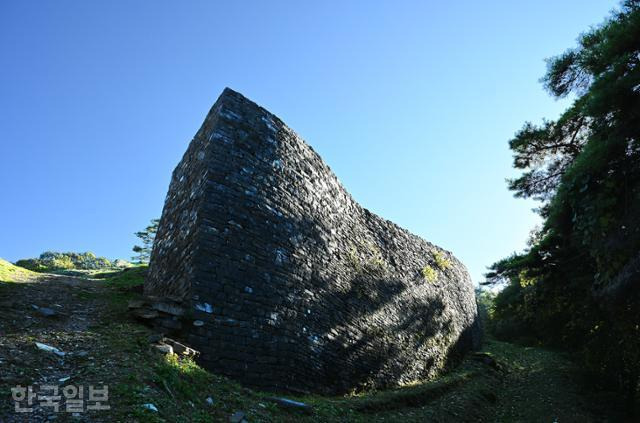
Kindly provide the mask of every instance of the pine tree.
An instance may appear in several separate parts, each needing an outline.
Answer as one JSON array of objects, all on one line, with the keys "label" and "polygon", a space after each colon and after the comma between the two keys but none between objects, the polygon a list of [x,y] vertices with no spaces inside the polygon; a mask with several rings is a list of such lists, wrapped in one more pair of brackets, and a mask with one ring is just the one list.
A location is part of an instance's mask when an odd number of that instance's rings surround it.
[{"label": "pine tree", "polygon": [[135,245],[132,250],[138,255],[131,258],[139,263],[148,263],[150,259],[152,249],[159,223],[160,219],[152,219],[150,224],[142,231],[136,232],[135,234],[141,241],[142,245]]},{"label": "pine tree", "polygon": [[540,211],[545,223],[527,250],[495,263],[487,275],[491,282],[507,281],[508,285],[496,299],[494,317],[508,323],[506,332],[528,331],[543,342],[573,348],[589,367],[605,376],[625,392],[630,402],[636,398],[640,376],[640,81],[640,0],[628,0],[602,24],[579,37],[578,46],[550,60],[543,83],[552,96],[558,98],[574,96],[573,104],[556,121],[545,121],[540,125],[526,124],[509,143],[514,155],[514,167],[524,171],[521,176],[508,182],[517,197],[538,199],[542,204]]}]

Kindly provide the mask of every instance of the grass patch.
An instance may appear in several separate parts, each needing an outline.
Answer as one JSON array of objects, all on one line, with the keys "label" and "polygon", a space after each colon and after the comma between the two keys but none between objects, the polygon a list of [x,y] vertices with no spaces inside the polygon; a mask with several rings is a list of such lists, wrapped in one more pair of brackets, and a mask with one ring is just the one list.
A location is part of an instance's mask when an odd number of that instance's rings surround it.
[{"label": "grass patch", "polygon": [[[284,395],[286,398],[312,405],[314,412],[310,415],[280,408],[268,398],[283,395],[249,389],[227,378],[205,370],[193,360],[175,355],[163,356],[151,350],[148,337],[154,332],[128,319],[125,301],[138,295],[120,287],[142,282],[146,268],[142,267],[102,276],[108,282],[111,293],[105,300],[111,303],[101,325],[95,329],[100,341],[94,350],[104,352],[91,364],[96,368],[95,378],[110,378],[110,404],[114,414],[109,417],[115,421],[171,422],[184,420],[194,422],[227,421],[232,414],[241,410],[249,422],[356,422],[433,421],[455,421],[459,417],[480,420],[491,413],[492,403],[487,401],[491,388],[499,382],[501,376],[498,371],[476,360],[468,359],[458,368],[436,380],[420,382],[405,387],[383,391],[363,392],[356,396]],[[158,408],[158,412],[147,410],[142,405],[150,403]],[[104,366],[104,362],[120,364],[116,367]],[[114,373],[106,377],[105,368]]]},{"label": "grass patch", "polygon": [[[87,418],[92,421],[161,422],[187,421],[192,422],[228,421],[232,413],[243,412],[248,422],[395,422],[568,421],[591,421],[585,404],[597,404],[600,393],[587,403],[576,389],[577,374],[568,358],[553,351],[498,342],[488,338],[481,352],[471,353],[456,367],[433,380],[419,381],[403,387],[341,396],[275,394],[250,389],[201,367],[194,360],[173,355],[163,356],[151,348],[149,338],[153,331],[131,319],[127,309],[127,300],[139,298],[139,293],[129,288],[143,283],[146,266],[116,272],[104,272],[96,276],[107,283],[90,282],[91,290],[77,283],[65,287],[56,295],[73,297],[71,304],[83,308],[82,299],[96,305],[91,322],[84,330],[49,330],[45,340],[67,352],[85,351],[88,355],[65,358],[76,368],[70,375],[79,383],[109,386],[109,412],[89,412]],[[20,330],[10,328],[8,337],[17,355],[5,361],[14,369],[12,383],[28,384],[39,377],[51,355],[34,350],[33,343],[42,341],[43,332],[28,332],[29,325],[22,325]],[[311,405],[314,411],[310,415],[280,408],[270,400],[271,396],[282,396]],[[17,295],[21,289],[26,298],[37,289],[51,289],[65,280],[56,277],[51,284],[6,284],[7,291]],[[30,276],[30,272],[19,269],[5,261],[0,261],[0,271]],[[19,321],[12,316],[22,316],[24,311],[11,307],[4,310],[4,322]],[[7,384],[0,381],[0,394],[8,395]],[[153,404],[159,411],[145,409],[144,404]],[[6,407],[0,403],[0,420]],[[30,311],[29,300],[23,306]]]},{"label": "grass patch", "polygon": [[102,272],[93,275],[94,278],[100,279],[104,279],[107,284],[111,287],[121,289],[128,289],[143,285],[148,269],[148,265],[140,265],[117,271]]},{"label": "grass patch", "polygon": [[438,271],[430,265],[427,265],[422,268],[421,273],[426,282],[433,283],[437,282],[438,275]]},{"label": "grass patch", "polygon": [[383,392],[370,398],[366,398],[356,404],[355,408],[359,411],[369,413],[373,413],[381,411],[396,410],[411,407],[418,407],[426,405],[431,402],[467,382],[477,375],[473,372],[457,372],[453,376],[436,381],[432,383],[426,383],[418,384],[414,387]]},{"label": "grass patch", "polygon": [[[110,403],[113,413],[110,418],[115,421],[171,422],[184,420],[194,422],[226,421],[230,415],[237,411],[242,411],[246,413],[250,421],[275,421],[265,418],[269,412],[266,408],[259,407],[257,394],[235,383],[206,371],[189,358],[180,358],[176,355],[163,356],[151,350],[148,340],[151,331],[132,322],[107,322],[97,331],[101,342],[100,351],[115,351],[117,356],[104,356],[93,363],[98,369],[102,368],[102,360],[115,361],[121,364],[115,369],[110,369],[112,373]],[[157,407],[158,412],[147,410],[142,406],[149,403]],[[213,404],[207,403],[207,397],[212,397]]]},{"label": "grass patch", "polygon": [[437,267],[442,270],[446,270],[450,268],[451,266],[451,261],[444,256],[441,252],[437,251],[433,253],[434,257],[434,260]]},{"label": "grass patch", "polygon": [[[312,416],[279,408],[267,398],[278,394],[252,390],[228,379],[205,370],[192,360],[174,355],[163,356],[150,351],[147,338],[151,332],[133,323],[110,323],[99,330],[103,351],[117,351],[118,357],[109,357],[120,364],[112,381],[110,404],[115,414],[110,417],[116,421],[174,422],[186,419],[191,422],[227,421],[234,412],[242,411],[249,422],[357,422],[432,421],[453,421],[457,418],[477,420],[487,416],[491,413],[491,389],[500,381],[501,373],[476,360],[469,359],[459,368],[439,379],[386,391],[361,393],[356,396],[284,395],[285,397],[311,405],[314,410]],[[147,403],[155,404],[159,411],[153,412],[142,408]],[[95,364],[101,368],[100,359]],[[212,403],[206,401],[210,396]]]},{"label": "grass patch", "polygon": [[16,266],[9,262],[5,260],[0,258],[0,282],[18,282],[28,280],[37,276],[35,272]]},{"label": "grass patch", "polygon": [[[387,422],[542,421],[590,421],[582,409],[585,403],[576,392],[571,364],[565,357],[554,352],[537,348],[527,348],[488,339],[480,353],[471,353],[458,365],[434,380],[420,381],[397,388],[340,396],[274,394],[246,388],[231,380],[201,368],[195,360],[174,355],[164,356],[153,350],[148,337],[155,332],[129,318],[126,300],[139,298],[139,294],[126,287],[142,283],[146,267],[140,267],[119,272],[107,272],[99,277],[107,284],[93,283],[94,289],[87,289],[76,283],[68,295],[98,304],[95,318],[84,331],[67,331],[49,332],[53,344],[68,352],[87,351],[88,355],[82,358],[70,356],[69,360],[78,360],[73,376],[76,381],[109,386],[109,412],[90,412],[86,418],[98,421],[167,422],[184,421],[195,422],[228,421],[232,413],[243,412],[248,422]],[[35,372],[49,355],[33,351],[33,342],[40,340],[22,333],[15,344],[18,351],[32,351],[34,357],[21,361],[16,381],[26,383],[38,376]],[[282,409],[270,400],[271,396],[281,396],[313,406],[313,413],[309,415],[293,410]],[[7,287],[15,292],[31,284],[12,284]],[[145,409],[144,404],[153,404],[159,411]],[[575,414],[582,419],[570,420]]]}]

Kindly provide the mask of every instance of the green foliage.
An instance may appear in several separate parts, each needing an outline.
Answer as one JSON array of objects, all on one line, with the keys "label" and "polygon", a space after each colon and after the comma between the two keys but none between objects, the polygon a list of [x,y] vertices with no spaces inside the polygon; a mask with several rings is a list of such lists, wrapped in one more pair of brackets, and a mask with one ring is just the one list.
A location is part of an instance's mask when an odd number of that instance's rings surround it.
[{"label": "green foliage", "polygon": [[545,221],[527,250],[495,263],[487,277],[495,283],[507,283],[506,287],[495,299],[496,334],[505,338],[531,337],[546,343],[571,346],[590,368],[620,386],[630,402],[635,398],[640,378],[640,292],[637,285],[640,278],[640,206],[640,37],[640,1],[627,1],[606,22],[581,36],[576,47],[549,61],[544,83],[549,92],[556,97],[576,96],[575,102],[555,121],[547,121],[538,126],[527,123],[510,143],[514,156],[514,167],[525,171],[520,177],[510,181],[509,187],[519,197],[531,197],[542,201],[540,212]]},{"label": "green foliage", "polygon": [[46,272],[51,269],[41,263],[39,259],[22,259],[17,261],[16,262],[16,266],[32,271],[37,272]]},{"label": "green foliage", "polygon": [[352,268],[359,274],[362,270],[362,265],[357,249],[354,247],[352,245],[347,254],[347,258]]},{"label": "green foliage", "polygon": [[438,276],[438,270],[437,270],[428,264],[421,269],[421,273],[426,282],[433,283],[437,282]]},{"label": "green foliage", "polygon": [[476,297],[476,301],[478,308],[478,314],[483,331],[491,333],[493,332],[493,327],[495,307],[495,300],[496,294],[490,291],[477,288],[475,291]]},{"label": "green foliage", "polygon": [[365,268],[371,273],[383,273],[386,269],[386,263],[383,257],[381,250],[377,246],[372,243],[367,243],[367,256],[368,258],[365,264]]},{"label": "green foliage", "polygon": [[33,272],[18,266],[12,264],[0,258],[0,282],[17,282],[29,279],[35,276]]},{"label": "green foliage", "polygon": [[165,355],[164,359],[158,362],[155,367],[156,382],[161,386],[167,386],[175,394],[187,401],[196,398],[202,397],[201,393],[206,391],[214,380],[211,374],[197,365],[192,359],[187,357],[179,359],[176,354]]},{"label": "green foliage", "polygon": [[450,268],[451,266],[451,262],[449,259],[445,258],[443,254],[439,251],[435,251],[433,254],[434,256],[434,260],[437,267],[442,270],[446,270]]},{"label": "green foliage", "polygon": [[38,258],[24,259],[16,261],[16,265],[32,271],[41,272],[46,272],[66,270],[95,270],[100,269],[109,268],[113,265],[109,260],[103,257],[96,257],[95,253],[89,252],[82,253],[68,252],[63,253],[47,251],[41,254]]},{"label": "green foliage", "polygon": [[[418,381],[396,389],[360,392],[351,396],[336,396],[285,394],[287,398],[309,404],[315,411],[310,415],[278,407],[268,399],[280,395],[248,389],[226,378],[203,369],[191,359],[175,355],[160,356],[150,351],[147,338],[149,333],[130,322],[123,323],[108,321],[100,328],[99,347],[95,349],[100,365],[105,359],[113,360],[110,351],[116,351],[123,364],[112,370],[105,366],[95,366],[101,378],[108,377],[114,421],[179,421],[185,417],[194,422],[228,421],[231,415],[240,410],[246,412],[248,421],[265,422],[335,422],[342,421],[368,423],[374,421],[400,421],[410,414],[417,421],[445,421],[452,415],[457,415],[462,420],[487,421],[493,412],[492,403],[486,400],[501,381],[501,374],[491,367],[474,358],[465,359],[460,366],[436,380]],[[486,355],[496,356],[495,360],[502,360],[501,349],[494,347],[498,343],[491,343]],[[159,409],[159,413],[151,413],[140,406],[145,403],[153,403]],[[523,352],[512,355],[522,361]],[[213,398],[213,404],[207,404],[207,397]]]},{"label": "green foliage", "polygon": [[109,285],[116,288],[127,289],[134,287],[143,285],[148,269],[148,265],[139,265],[130,267],[120,271],[110,272],[95,275],[96,278],[101,279],[105,279],[105,282]]},{"label": "green foliage", "polygon": [[150,259],[151,254],[153,245],[158,228],[160,219],[152,219],[149,225],[142,231],[136,232],[135,234],[141,241],[142,245],[136,245],[131,249],[138,254],[131,259],[139,263],[148,263]]},{"label": "green foliage", "polygon": [[[36,380],[42,372],[39,358],[45,356],[32,347],[35,341],[44,341],[36,335],[53,337],[54,345],[73,354],[73,364],[82,370],[79,375],[89,380],[96,380],[109,386],[109,406],[108,421],[129,422],[173,422],[186,420],[190,422],[226,422],[233,413],[242,410],[250,422],[351,422],[358,423],[408,421],[553,421],[592,421],[588,412],[583,412],[585,401],[575,395],[575,375],[569,372],[571,364],[564,355],[538,348],[525,348],[488,339],[481,352],[470,353],[459,365],[436,378],[408,382],[402,386],[376,391],[360,391],[349,396],[304,395],[291,393],[283,394],[255,391],[200,367],[191,359],[175,355],[162,356],[149,346],[149,335],[158,333],[132,320],[128,312],[128,301],[141,298],[133,291],[118,289],[112,282],[144,272],[144,266],[116,272],[98,274],[108,282],[88,290],[81,285],[63,283],[50,293],[52,301],[60,301],[59,294],[69,298],[69,303],[62,302],[65,310],[91,309],[85,330],[70,330],[61,327],[59,319],[43,319],[35,329],[25,318],[20,330],[9,330],[7,343],[23,347],[21,360],[10,362],[8,376],[19,375],[24,381]],[[6,316],[21,316],[23,311],[30,314],[33,289],[50,289],[59,284],[53,281],[38,287],[27,284],[6,284],[0,288],[10,292],[11,305]],[[313,413],[306,414],[276,406],[270,399],[276,394],[313,406]],[[373,325],[367,336],[396,337],[395,330]],[[15,379],[5,377],[9,382],[0,383],[0,391],[8,395]],[[0,403],[0,412],[12,412],[13,404]],[[105,413],[86,414],[89,420],[101,420]],[[159,412],[148,411],[142,405],[153,403]],[[0,260],[0,270],[13,266]],[[15,272],[31,273],[23,269],[14,267]],[[87,351],[87,357],[81,357],[78,351]],[[420,342],[428,342],[431,337],[425,336]],[[623,421],[612,417],[611,421]]]},{"label": "green foliage", "polygon": [[432,264],[426,264],[420,271],[421,274],[425,281],[429,283],[435,283],[438,279],[439,275],[439,271],[445,271],[451,267],[451,261],[444,256],[444,254],[439,251],[433,251],[433,257]]},{"label": "green foliage", "polygon": [[358,273],[378,274],[377,275],[383,274],[387,269],[387,265],[379,248],[371,242],[367,243],[361,243],[356,246],[351,245],[347,253],[347,259],[351,267]]}]

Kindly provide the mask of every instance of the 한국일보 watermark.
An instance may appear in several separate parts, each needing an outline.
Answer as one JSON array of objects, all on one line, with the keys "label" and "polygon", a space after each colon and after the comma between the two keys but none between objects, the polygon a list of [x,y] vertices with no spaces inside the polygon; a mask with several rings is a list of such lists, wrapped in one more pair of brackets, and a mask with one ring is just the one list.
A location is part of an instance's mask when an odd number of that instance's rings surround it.
[{"label": "\ud55c\uad6d\uc77c\ubcf4 watermark", "polygon": [[103,385],[99,388],[92,385],[86,387],[82,385],[67,385],[62,387],[55,385],[42,385],[38,387],[37,392],[32,385],[26,386],[17,385],[11,388],[11,392],[14,403],[14,410],[18,413],[29,413],[34,411],[34,405],[37,404],[43,408],[49,408],[54,412],[81,413],[87,411],[96,411],[109,410],[108,399],[108,385]]}]

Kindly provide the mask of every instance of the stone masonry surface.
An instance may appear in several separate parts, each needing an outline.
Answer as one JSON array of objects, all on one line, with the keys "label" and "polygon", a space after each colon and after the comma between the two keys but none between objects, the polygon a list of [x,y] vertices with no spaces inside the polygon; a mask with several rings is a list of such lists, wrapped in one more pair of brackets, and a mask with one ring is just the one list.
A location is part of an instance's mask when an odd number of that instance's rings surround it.
[{"label": "stone masonry surface", "polygon": [[473,287],[466,268],[450,253],[361,207],[342,186],[335,175],[309,145],[274,115],[234,91],[225,88],[174,171],[158,229],[144,294],[170,300],[188,311],[165,326],[180,330],[183,339],[199,351],[201,364],[218,373],[264,389],[304,392],[338,393],[365,387],[386,387],[434,376],[448,363],[479,343],[480,335]]}]

